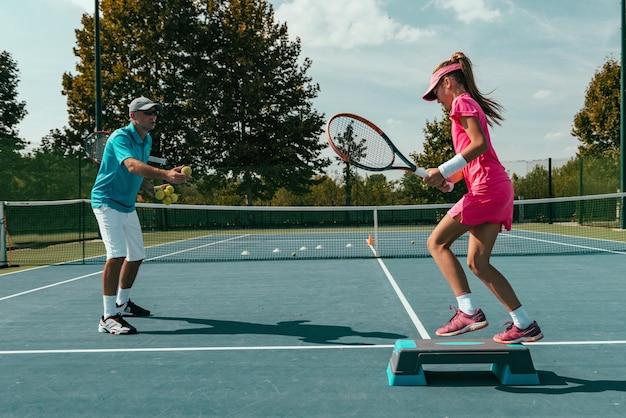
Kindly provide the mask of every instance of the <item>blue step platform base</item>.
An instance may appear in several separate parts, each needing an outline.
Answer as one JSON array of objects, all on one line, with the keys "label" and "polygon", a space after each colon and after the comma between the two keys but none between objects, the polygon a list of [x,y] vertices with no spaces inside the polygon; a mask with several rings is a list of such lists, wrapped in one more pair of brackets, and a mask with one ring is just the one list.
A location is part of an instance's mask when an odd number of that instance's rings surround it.
[{"label": "blue step platform base", "polygon": [[394,386],[422,386],[427,385],[426,377],[422,365],[427,364],[470,364],[485,363],[490,364],[490,369],[503,385],[536,385],[540,383],[538,375],[534,367],[528,348],[521,344],[499,344],[491,340],[475,339],[459,339],[453,340],[397,340],[387,369],[389,385]]}]

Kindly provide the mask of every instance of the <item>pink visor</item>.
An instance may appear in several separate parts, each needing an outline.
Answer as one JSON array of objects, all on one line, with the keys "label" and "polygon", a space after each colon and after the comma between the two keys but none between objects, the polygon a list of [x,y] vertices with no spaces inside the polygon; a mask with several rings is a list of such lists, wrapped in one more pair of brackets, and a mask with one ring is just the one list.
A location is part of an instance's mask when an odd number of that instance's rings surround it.
[{"label": "pink visor", "polygon": [[457,70],[461,69],[461,63],[456,63],[441,68],[433,73],[430,80],[430,85],[428,89],[424,94],[422,98],[427,101],[432,101],[436,100],[435,90],[439,82],[443,76]]}]

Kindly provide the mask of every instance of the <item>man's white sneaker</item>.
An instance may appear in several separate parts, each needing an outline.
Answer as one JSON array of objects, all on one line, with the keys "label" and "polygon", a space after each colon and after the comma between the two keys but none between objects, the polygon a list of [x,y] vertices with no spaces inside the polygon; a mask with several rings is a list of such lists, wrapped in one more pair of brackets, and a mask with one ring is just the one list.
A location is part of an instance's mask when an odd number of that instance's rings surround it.
[{"label": "man's white sneaker", "polygon": [[108,318],[101,317],[98,328],[99,333],[109,333],[114,335],[129,334],[136,334],[138,330],[123,319],[122,315],[118,313],[117,315],[108,317]]}]

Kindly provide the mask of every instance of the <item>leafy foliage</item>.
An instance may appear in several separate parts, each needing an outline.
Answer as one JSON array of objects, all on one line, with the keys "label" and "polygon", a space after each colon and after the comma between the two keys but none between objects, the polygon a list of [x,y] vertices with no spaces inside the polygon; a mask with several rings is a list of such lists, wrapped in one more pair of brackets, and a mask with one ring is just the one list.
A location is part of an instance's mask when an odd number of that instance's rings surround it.
[{"label": "leafy foliage", "polygon": [[[313,109],[312,102],[320,90],[306,74],[312,63],[307,57],[300,62],[300,41],[289,41],[286,24],[275,24],[272,6],[262,0],[172,0],[168,2],[101,0],[101,47],[104,130],[112,130],[128,123],[127,104],[135,97],[142,95],[165,104],[165,111],[160,115],[157,129],[153,135],[153,154],[166,157],[175,164],[191,164],[196,175],[216,173],[227,179],[236,179],[238,193],[250,204],[258,198],[267,199],[282,187],[297,193],[306,189],[329,162],[318,155],[324,147],[319,140],[324,117]],[[63,74],[63,92],[67,95],[71,129],[86,135],[95,125],[94,17],[85,14],[82,20],[83,28],[77,31],[77,74]],[[57,145],[66,147],[79,145],[69,138],[57,138]]]},{"label": "leafy foliage", "polygon": [[21,169],[25,166],[26,162],[20,152],[26,147],[27,142],[19,137],[17,126],[26,115],[25,103],[17,100],[17,88],[19,80],[19,71],[16,63],[8,52],[1,50],[0,55],[0,174],[3,181],[2,189],[0,196],[4,200],[16,194],[24,183],[16,174]]},{"label": "leafy foliage", "polygon": [[617,60],[608,57],[601,69],[597,70],[585,93],[584,107],[574,116],[574,126],[571,134],[578,138],[581,143],[578,149],[580,157],[608,155],[619,156],[620,144],[620,72],[621,66]]}]

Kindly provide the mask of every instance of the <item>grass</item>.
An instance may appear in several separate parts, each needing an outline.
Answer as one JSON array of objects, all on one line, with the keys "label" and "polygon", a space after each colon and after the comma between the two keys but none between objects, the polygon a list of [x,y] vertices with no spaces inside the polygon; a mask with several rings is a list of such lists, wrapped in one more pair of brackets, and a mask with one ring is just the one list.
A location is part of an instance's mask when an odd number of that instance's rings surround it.
[{"label": "grass", "polygon": [[514,229],[540,233],[571,236],[583,238],[598,239],[609,241],[626,242],[626,230],[621,229],[617,229],[617,223],[612,223],[611,225],[593,226],[580,225],[573,223],[555,223],[551,224],[539,223],[513,224]]}]

